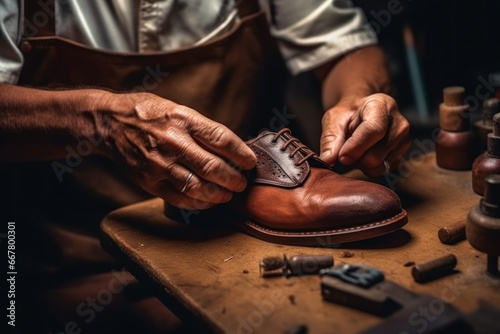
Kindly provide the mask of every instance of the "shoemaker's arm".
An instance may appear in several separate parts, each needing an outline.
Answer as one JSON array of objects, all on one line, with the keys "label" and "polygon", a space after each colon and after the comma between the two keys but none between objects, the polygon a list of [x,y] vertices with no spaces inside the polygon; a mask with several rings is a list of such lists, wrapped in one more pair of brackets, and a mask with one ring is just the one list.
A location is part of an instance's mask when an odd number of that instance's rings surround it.
[{"label": "shoemaker's arm", "polygon": [[[97,133],[96,123],[93,111],[93,101],[98,101],[103,95],[99,90],[87,90],[78,92],[70,91],[56,91],[32,89],[8,84],[0,84],[0,159],[3,163],[63,159],[67,153],[64,147],[69,146],[75,148],[78,142],[84,140],[90,141]],[[104,144],[101,139],[100,145],[92,145],[92,151],[86,154],[98,154],[103,152]]]},{"label": "shoemaker's arm", "polygon": [[394,99],[388,95],[390,88],[390,79],[384,55],[380,48],[376,46],[368,46],[349,53],[315,70],[315,74],[322,80],[322,89],[323,103],[326,110],[322,120],[321,157],[330,164],[334,164],[336,161],[359,168],[366,174],[374,177],[382,175],[386,170],[384,160],[388,161],[394,169],[397,164],[400,156],[405,152],[409,145],[409,124],[399,111]]},{"label": "shoemaker's arm", "polygon": [[[244,170],[254,167],[256,160],[255,155],[245,143],[226,127],[205,117],[192,109],[148,93],[130,93],[120,94],[94,89],[61,90],[55,91],[35,89],[7,84],[0,84],[0,163],[43,160],[65,159],[66,166],[57,165],[54,171],[60,176],[65,170],[76,167],[74,162],[90,154],[99,154],[107,156],[122,166],[129,176],[147,191],[180,208],[193,209],[203,209],[230,200],[234,191],[242,191],[246,185],[245,177],[225,161],[233,161]],[[184,186],[189,178],[189,188]]]}]

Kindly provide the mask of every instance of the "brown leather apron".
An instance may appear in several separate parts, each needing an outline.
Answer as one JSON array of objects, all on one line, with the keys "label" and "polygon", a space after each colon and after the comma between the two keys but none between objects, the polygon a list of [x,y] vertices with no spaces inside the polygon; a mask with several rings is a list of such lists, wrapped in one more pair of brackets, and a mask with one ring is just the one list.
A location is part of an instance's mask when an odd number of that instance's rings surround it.
[{"label": "brown leather apron", "polygon": [[[21,44],[25,62],[19,84],[57,88],[82,86],[103,87],[117,91],[148,91],[180,104],[186,105],[215,120],[224,124],[240,135],[246,135],[248,130],[247,121],[257,96],[257,88],[267,56],[273,47],[264,13],[257,10],[257,0],[246,0],[241,2],[240,10],[241,22],[233,27],[230,31],[202,45],[185,48],[171,52],[121,53],[98,50],[64,38],[55,36],[53,22],[40,28],[37,36],[25,38]],[[26,1],[26,18],[39,7],[31,1]]]},{"label": "brown leather apron", "polygon": [[[282,103],[269,98],[281,90],[286,72],[270,36],[264,12],[259,11],[256,0],[243,0],[239,9],[241,21],[228,32],[204,44],[171,52],[121,53],[98,50],[54,35],[54,20],[39,29],[37,35],[24,38],[20,46],[25,62],[19,84],[45,88],[100,87],[117,91],[147,91],[190,107],[227,126],[244,138],[257,119],[270,119],[273,106],[281,109]],[[26,271],[39,274],[37,282],[42,286],[55,285],[67,278],[106,269],[112,261],[101,249],[97,237],[100,220],[110,211],[124,205],[146,199],[148,195],[126,180],[111,162],[104,159],[87,157],[70,174],[66,174],[63,182],[58,182],[50,163],[35,163],[18,165],[3,172],[3,182],[10,190],[3,200],[7,206],[10,202],[16,220],[22,221],[25,245],[29,252],[26,258]],[[37,11],[40,1],[25,1],[25,17],[30,20]]]}]

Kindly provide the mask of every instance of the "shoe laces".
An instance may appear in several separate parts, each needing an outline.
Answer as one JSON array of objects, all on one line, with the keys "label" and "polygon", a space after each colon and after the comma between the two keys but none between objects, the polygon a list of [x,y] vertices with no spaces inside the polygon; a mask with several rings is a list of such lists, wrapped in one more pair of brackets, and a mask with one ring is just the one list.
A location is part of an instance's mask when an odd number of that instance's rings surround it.
[{"label": "shoe laces", "polygon": [[289,157],[291,160],[295,156],[297,152],[301,151],[305,156],[295,163],[295,166],[298,166],[305,162],[305,161],[316,154],[309,149],[309,148],[298,139],[292,136],[291,135],[291,131],[287,128],[283,128],[277,132],[272,140],[273,143],[276,143],[278,138],[284,134],[288,134],[290,138],[283,137],[286,141],[280,149],[283,153],[287,148],[287,147],[293,143],[297,146],[290,152]]}]

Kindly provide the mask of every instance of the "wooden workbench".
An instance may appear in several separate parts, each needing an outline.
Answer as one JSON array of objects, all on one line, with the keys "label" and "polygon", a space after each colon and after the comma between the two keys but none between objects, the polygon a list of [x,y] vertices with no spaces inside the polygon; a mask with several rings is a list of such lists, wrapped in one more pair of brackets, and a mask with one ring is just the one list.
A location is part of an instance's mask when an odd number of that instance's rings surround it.
[{"label": "wooden workbench", "polygon": [[[316,276],[266,279],[260,276],[258,265],[261,258],[272,255],[321,254],[328,253],[334,255],[335,263],[364,263],[383,270],[386,278],[416,292],[431,294],[450,302],[460,310],[467,313],[477,308],[480,298],[500,308],[500,280],[486,274],[486,256],[472,248],[466,240],[454,245],[444,245],[438,240],[437,231],[441,226],[464,219],[470,207],[478,204],[479,197],[472,192],[470,172],[447,171],[436,166],[434,154],[430,153],[410,162],[401,171],[402,179],[397,183],[398,192],[408,213],[409,223],[403,230],[372,240],[328,248],[323,247],[311,248],[277,245],[258,240],[229,227],[213,226],[210,222],[200,225],[182,225],[169,220],[163,214],[163,201],[156,199],[119,209],[108,216],[102,224],[103,246],[126,266],[143,283],[154,290],[160,299],[183,319],[197,319],[215,332],[232,333],[282,333],[295,324],[307,324],[310,333],[354,333],[368,328],[383,320],[379,317],[321,300],[320,278]],[[426,284],[415,283],[406,264],[412,261],[418,264],[451,252],[458,257],[457,273]],[[354,254],[351,258],[342,257],[347,249]]]}]

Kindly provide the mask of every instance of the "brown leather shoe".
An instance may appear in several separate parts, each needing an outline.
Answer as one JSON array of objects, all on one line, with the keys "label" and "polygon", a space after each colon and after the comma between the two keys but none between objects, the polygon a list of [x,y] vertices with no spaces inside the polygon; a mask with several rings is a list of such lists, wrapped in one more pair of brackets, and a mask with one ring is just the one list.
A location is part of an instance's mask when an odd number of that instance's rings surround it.
[{"label": "brown leather shoe", "polygon": [[399,197],[389,189],[377,184],[348,178],[336,173],[312,151],[290,134],[290,130],[284,129],[276,133],[266,131],[246,143],[257,154],[257,164],[246,191],[242,195],[238,205],[249,219],[239,224],[242,229],[253,236],[270,242],[295,245],[312,246],[350,242],[369,238],[389,233],[399,229],[407,223],[407,215],[405,210],[401,208]]}]

